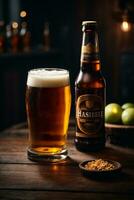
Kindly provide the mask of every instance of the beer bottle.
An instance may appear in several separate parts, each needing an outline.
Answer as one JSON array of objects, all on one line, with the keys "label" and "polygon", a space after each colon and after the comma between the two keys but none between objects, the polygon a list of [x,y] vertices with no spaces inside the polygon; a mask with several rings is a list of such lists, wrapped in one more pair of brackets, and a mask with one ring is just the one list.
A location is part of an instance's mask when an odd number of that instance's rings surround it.
[{"label": "beer bottle", "polygon": [[97,151],[105,146],[105,136],[104,117],[105,95],[105,81],[101,73],[101,68],[99,56],[99,49],[98,38],[97,25],[96,21],[84,21],[82,24],[83,38],[81,52],[80,71],[76,80],[75,85],[76,120],[76,133],[75,142],[76,148],[80,151]]},{"label": "beer bottle", "polygon": [[20,36],[21,42],[21,50],[24,52],[30,52],[31,48],[30,45],[31,47],[31,33],[28,28],[28,23],[25,21],[24,20],[21,24]]},{"label": "beer bottle", "polygon": [[46,21],[44,25],[43,38],[43,44],[44,48],[43,46],[44,50],[45,51],[49,51],[50,49],[50,24],[47,22]]},{"label": "beer bottle", "polygon": [[14,23],[13,21],[11,26],[12,28],[11,44],[11,49],[12,53],[18,53],[20,49],[20,43],[19,28],[19,24],[18,23],[14,21]]},{"label": "beer bottle", "polygon": [[6,27],[6,46],[7,52],[11,52],[11,43],[12,33],[11,26],[9,23]]},{"label": "beer bottle", "polygon": [[5,52],[5,48],[6,50],[5,45],[5,25],[4,21],[0,21],[0,54]]}]

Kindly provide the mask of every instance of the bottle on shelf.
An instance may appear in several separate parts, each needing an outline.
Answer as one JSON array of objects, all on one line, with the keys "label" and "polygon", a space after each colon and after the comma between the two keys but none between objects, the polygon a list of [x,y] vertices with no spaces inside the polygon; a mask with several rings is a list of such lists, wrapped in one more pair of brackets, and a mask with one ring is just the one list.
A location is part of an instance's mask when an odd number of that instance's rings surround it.
[{"label": "bottle on shelf", "polygon": [[11,52],[11,41],[12,33],[12,29],[10,24],[9,23],[6,27],[6,50],[7,52]]},{"label": "bottle on shelf", "polygon": [[50,49],[50,26],[48,22],[45,22],[44,26],[43,35],[43,47],[44,51],[49,51]]},{"label": "bottle on shelf", "polygon": [[31,33],[28,29],[28,23],[25,21],[24,20],[21,24],[20,36],[21,40],[21,50],[24,52],[30,52],[31,48]]},{"label": "bottle on shelf", "polygon": [[5,24],[4,21],[0,21],[0,54],[5,52],[6,48],[5,44],[6,40],[5,38],[6,38],[5,28]]},{"label": "bottle on shelf", "polygon": [[19,28],[19,24],[18,23],[14,21],[14,23],[13,21],[11,25],[12,29],[11,44],[11,49],[12,53],[18,53],[20,50],[20,43]]}]

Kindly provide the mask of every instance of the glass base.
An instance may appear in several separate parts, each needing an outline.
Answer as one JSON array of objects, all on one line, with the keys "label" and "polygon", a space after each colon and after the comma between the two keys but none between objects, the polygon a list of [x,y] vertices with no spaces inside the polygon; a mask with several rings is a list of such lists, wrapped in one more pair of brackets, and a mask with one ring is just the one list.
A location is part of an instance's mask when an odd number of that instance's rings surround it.
[{"label": "glass base", "polygon": [[67,149],[63,149],[60,153],[55,153],[57,154],[52,153],[48,154],[50,153],[43,153],[45,152],[41,153],[37,152],[32,150],[33,149],[28,148],[27,152],[28,158],[29,159],[33,161],[46,162],[50,162],[52,163],[59,162],[67,158],[68,153]]}]

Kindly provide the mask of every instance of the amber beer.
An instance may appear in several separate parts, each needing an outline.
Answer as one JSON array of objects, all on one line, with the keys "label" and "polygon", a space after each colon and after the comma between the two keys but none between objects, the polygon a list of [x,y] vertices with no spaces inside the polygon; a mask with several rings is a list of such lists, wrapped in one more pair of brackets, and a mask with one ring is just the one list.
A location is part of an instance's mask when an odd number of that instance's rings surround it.
[{"label": "amber beer", "polygon": [[105,87],[106,89],[104,77],[102,75],[101,70],[101,66],[99,56],[99,51],[98,36],[97,25],[96,21],[85,21],[82,23],[83,37],[81,52],[81,62],[80,71],[76,80],[75,85],[75,91],[76,113],[76,131],[75,144],[77,149],[81,151],[97,151],[101,149],[105,146],[105,137],[104,118],[105,96]]},{"label": "amber beer", "polygon": [[59,69],[54,69],[50,68],[48,69],[39,69],[31,70],[28,74],[27,84],[26,99],[26,105],[28,122],[29,130],[29,140],[28,157],[33,160],[43,160],[55,162],[60,160],[66,158],[67,154],[67,149],[66,145],[67,133],[70,112],[71,98],[70,90],[69,73],[67,70]]}]

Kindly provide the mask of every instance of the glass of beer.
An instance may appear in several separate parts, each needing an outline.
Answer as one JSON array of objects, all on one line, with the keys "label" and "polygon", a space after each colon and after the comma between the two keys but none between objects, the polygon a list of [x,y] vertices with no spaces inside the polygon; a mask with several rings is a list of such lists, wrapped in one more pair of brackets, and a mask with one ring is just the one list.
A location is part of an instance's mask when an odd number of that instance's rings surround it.
[{"label": "glass of beer", "polygon": [[37,161],[45,161],[56,162],[65,159],[67,156],[67,132],[68,128],[70,111],[71,103],[71,99],[70,84],[69,73],[66,69],[52,68],[44,68],[40,69],[34,69],[29,71],[27,80],[26,99],[26,107],[28,123],[29,133],[29,137],[28,158]]}]

